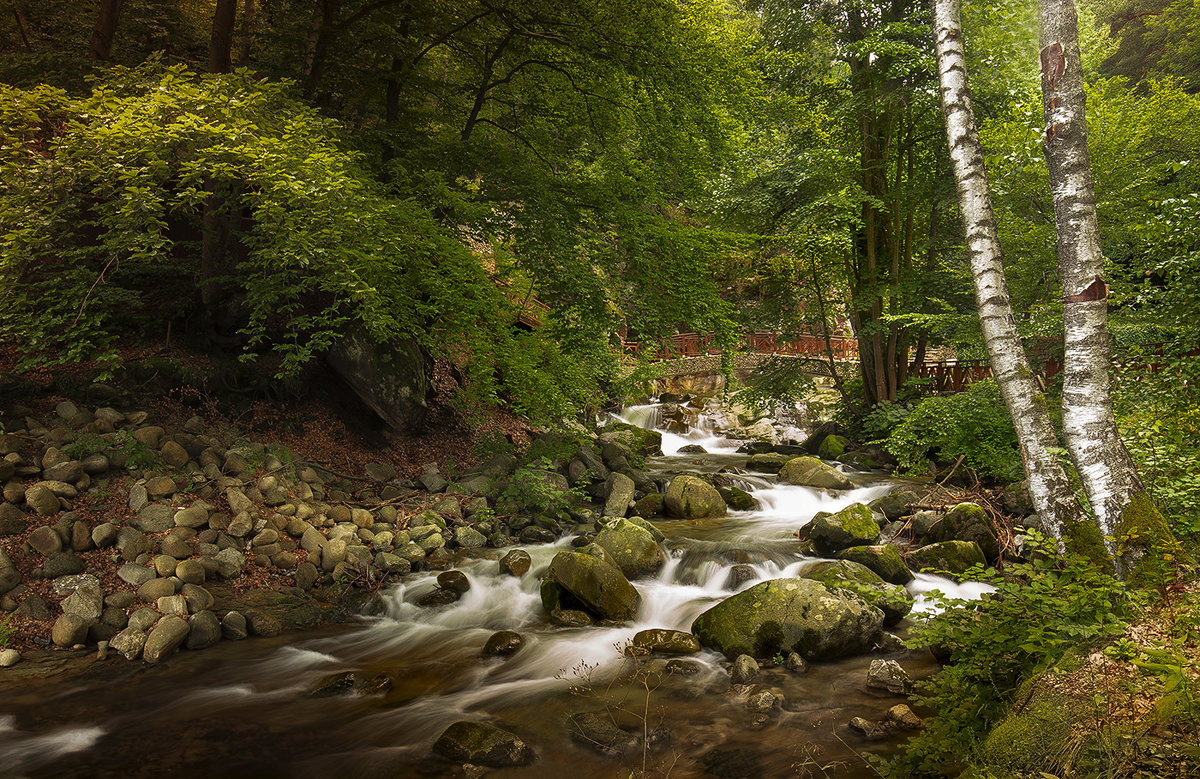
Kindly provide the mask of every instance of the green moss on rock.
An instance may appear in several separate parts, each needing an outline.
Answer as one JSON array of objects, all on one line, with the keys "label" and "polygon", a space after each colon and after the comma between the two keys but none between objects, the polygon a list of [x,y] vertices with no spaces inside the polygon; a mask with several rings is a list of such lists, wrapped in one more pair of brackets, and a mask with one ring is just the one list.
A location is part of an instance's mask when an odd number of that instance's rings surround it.
[{"label": "green moss on rock", "polygon": [[802,572],[803,578],[817,580],[832,589],[842,589],[851,592],[882,611],[884,615],[884,627],[896,624],[910,612],[914,602],[903,586],[887,583],[878,574],[861,564],[848,560],[816,562]]},{"label": "green moss on rock", "polygon": [[901,585],[906,584],[913,579],[913,575],[904,562],[897,547],[886,544],[847,547],[836,554],[838,558],[855,562],[872,570],[884,581]]},{"label": "green moss on rock", "polygon": [[935,543],[919,548],[910,554],[913,569],[920,570],[929,569],[948,572],[956,578],[974,565],[986,565],[986,560],[977,542],[952,540]]},{"label": "green moss on rock", "polygon": [[873,544],[879,540],[879,526],[871,509],[864,504],[856,503],[841,510],[835,514],[819,513],[801,531],[802,536],[812,541],[818,552],[824,555],[831,555],[847,547]]},{"label": "green moss on rock", "polygon": [[844,453],[850,444],[850,440],[843,436],[835,434],[830,434],[824,438],[818,449],[818,455],[821,459],[830,460],[835,460]]},{"label": "green moss on rock", "polygon": [[1119,544],[1120,567],[1128,582],[1134,586],[1160,588],[1164,587],[1177,577],[1176,571],[1178,566],[1195,566],[1195,561],[1179,543],[1162,515],[1146,493],[1140,492],[1134,495],[1123,511],[1117,526],[1117,536]]}]

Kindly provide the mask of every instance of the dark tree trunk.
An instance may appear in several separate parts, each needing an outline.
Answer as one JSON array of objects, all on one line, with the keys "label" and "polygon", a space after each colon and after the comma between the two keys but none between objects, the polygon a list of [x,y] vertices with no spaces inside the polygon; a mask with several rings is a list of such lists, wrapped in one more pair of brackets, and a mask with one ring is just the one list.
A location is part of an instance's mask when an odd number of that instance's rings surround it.
[{"label": "dark tree trunk", "polygon": [[98,17],[92,35],[88,55],[91,60],[106,61],[110,58],[111,48],[124,0],[102,0]]},{"label": "dark tree trunk", "polygon": [[237,0],[216,0],[209,50],[209,71],[213,73],[228,73],[231,69],[231,50],[237,10]]}]

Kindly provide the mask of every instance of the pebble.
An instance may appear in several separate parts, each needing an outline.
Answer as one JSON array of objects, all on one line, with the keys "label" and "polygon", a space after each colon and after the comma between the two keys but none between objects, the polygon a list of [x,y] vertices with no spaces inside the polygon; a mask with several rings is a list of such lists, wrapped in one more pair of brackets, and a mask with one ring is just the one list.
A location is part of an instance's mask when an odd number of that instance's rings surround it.
[{"label": "pebble", "polygon": [[22,658],[21,654],[15,649],[7,648],[0,651],[0,668],[7,668],[16,665]]}]

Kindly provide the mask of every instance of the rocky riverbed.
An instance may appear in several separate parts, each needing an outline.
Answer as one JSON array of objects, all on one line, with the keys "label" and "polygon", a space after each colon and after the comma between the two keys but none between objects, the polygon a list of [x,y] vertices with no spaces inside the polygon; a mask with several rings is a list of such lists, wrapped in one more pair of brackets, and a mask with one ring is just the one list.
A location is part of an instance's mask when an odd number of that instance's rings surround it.
[{"label": "rocky riverbed", "polygon": [[[139,775],[119,749],[129,732],[110,726],[115,718],[150,736],[188,731],[190,762],[143,746],[142,759],[166,761],[186,775],[216,775],[239,765],[257,775],[300,775],[347,763],[360,773],[454,775],[466,764],[505,772],[581,765],[583,775],[610,775],[614,763],[676,769],[671,775],[791,775],[789,766],[839,764],[847,776],[866,770],[855,749],[890,743],[920,719],[901,703],[912,676],[930,672],[931,657],[903,649],[895,635],[925,588],[956,585],[909,572],[925,565],[953,572],[1000,554],[1003,534],[981,506],[952,504],[862,467],[869,456],[833,436],[788,444],[768,420],[725,409],[719,431],[700,404],[668,403],[641,427],[617,421],[598,430],[541,436],[526,459],[500,454],[468,473],[443,473],[433,464],[412,481],[379,462],[360,475],[338,474],[193,418],[176,428],[159,427],[147,413],[66,402],[40,418],[11,409],[1,445],[5,503],[0,504],[0,602],[17,634],[0,671],[0,751],[29,775]],[[71,728],[37,710],[29,695],[72,701]],[[272,757],[247,758],[256,727],[273,734]],[[358,624],[311,629],[353,614]],[[755,427],[763,440],[745,445]]]}]

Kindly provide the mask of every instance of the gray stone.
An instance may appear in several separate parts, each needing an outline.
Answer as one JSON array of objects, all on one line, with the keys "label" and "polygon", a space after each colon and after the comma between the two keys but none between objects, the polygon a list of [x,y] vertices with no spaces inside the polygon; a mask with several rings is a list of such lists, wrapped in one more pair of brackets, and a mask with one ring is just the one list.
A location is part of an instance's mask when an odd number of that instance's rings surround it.
[{"label": "gray stone", "polygon": [[178,560],[182,560],[189,557],[193,554],[193,550],[190,544],[185,540],[179,536],[172,533],[163,538],[160,546],[160,550],[163,554],[168,555]]},{"label": "gray stone", "polygon": [[157,663],[180,646],[186,639],[191,629],[187,621],[174,614],[168,614],[160,619],[148,635],[143,650],[143,659],[150,663]]},{"label": "gray stone", "polygon": [[326,360],[364,403],[378,414],[388,426],[397,431],[420,431],[424,425],[427,398],[432,392],[433,360],[415,341],[394,339],[385,344],[376,343],[364,330],[353,330],[339,341],[326,355]]},{"label": "gray stone", "polygon": [[175,584],[171,579],[163,578],[155,578],[145,582],[137,589],[137,599],[143,602],[152,603],[163,597],[175,594],[176,590]]},{"label": "gray stone", "polygon": [[701,648],[699,641],[692,634],[682,631],[666,629],[650,629],[640,631],[635,635],[625,650],[626,655],[635,657],[656,654],[678,655],[698,653]]},{"label": "gray stone", "polygon": [[577,550],[559,552],[552,560],[549,570],[549,577],[574,596],[582,603],[604,618],[625,621],[635,617],[641,602],[641,596],[621,572],[620,567],[603,548],[594,543]]},{"label": "gray stone", "polygon": [[7,648],[0,650],[0,668],[8,668],[16,665],[22,659],[20,653],[15,649]]},{"label": "gray stone", "polygon": [[635,486],[633,480],[621,473],[611,473],[605,482],[606,500],[603,512],[604,516],[611,516],[624,517],[628,510],[634,498]]},{"label": "gray stone", "polygon": [[227,548],[219,551],[214,557],[217,564],[217,570],[220,575],[227,579],[231,579],[236,578],[241,575],[243,567],[245,563],[245,558],[243,554],[235,549]]},{"label": "gray stone", "polygon": [[687,474],[674,477],[664,494],[664,511],[668,516],[690,519],[725,516],[727,512],[726,504],[715,487],[699,478]]},{"label": "gray stone", "polygon": [[387,482],[395,478],[397,474],[395,468],[389,464],[373,462],[364,465],[364,472],[367,478],[373,481],[380,482]]},{"label": "gray stone", "polygon": [[658,571],[665,561],[662,551],[650,532],[640,525],[622,517],[610,525],[603,528],[595,537],[595,543],[609,553],[628,579]]},{"label": "gray stone", "polygon": [[759,665],[753,658],[746,654],[742,654],[735,658],[732,664],[730,671],[731,683],[739,685],[744,685],[752,683],[759,673]]},{"label": "gray stone", "polygon": [[84,584],[75,589],[73,593],[66,597],[61,603],[64,614],[72,614],[80,618],[90,626],[98,621],[103,611],[103,595],[99,587],[93,584]]},{"label": "gray stone", "polygon": [[168,577],[175,575],[175,572],[178,562],[174,557],[164,554],[154,556],[153,561],[154,569],[159,576]]},{"label": "gray stone", "polygon": [[179,444],[174,441],[167,441],[161,446],[160,455],[164,463],[168,466],[174,468],[180,468],[187,464],[190,458],[187,451]]},{"label": "gray stone", "polygon": [[279,619],[267,613],[257,610],[246,610],[245,615],[247,625],[251,634],[262,637],[274,637],[281,634],[283,627]]},{"label": "gray stone", "polygon": [[150,580],[156,578],[155,571],[147,567],[132,563],[128,563],[117,570],[117,576],[127,583],[134,587],[138,587]]},{"label": "gray stone", "polygon": [[830,489],[849,489],[853,487],[851,480],[839,471],[815,458],[808,456],[803,456],[790,459],[781,468],[779,472],[780,481],[790,484]]},{"label": "gray stone", "polygon": [[129,618],[129,626],[143,633],[148,630],[156,623],[160,616],[154,608],[150,607],[144,607],[135,611]]},{"label": "gray stone", "polygon": [[911,688],[911,681],[906,671],[895,660],[872,660],[868,671],[866,684],[868,688],[886,690],[894,694],[903,695],[908,693]]},{"label": "gray stone", "polygon": [[209,511],[206,504],[198,503],[182,509],[176,512],[173,518],[174,525],[179,527],[198,528],[208,525]]},{"label": "gray stone", "polygon": [[235,515],[244,512],[249,512],[253,510],[254,504],[246,495],[242,490],[234,487],[228,487],[225,492],[226,496],[231,512]]},{"label": "gray stone", "polygon": [[530,765],[536,758],[535,753],[525,742],[513,733],[487,723],[462,720],[454,723],[445,729],[435,742],[433,748],[434,752],[455,762],[501,768],[505,767]]},{"label": "gray stone", "polygon": [[492,634],[485,644],[481,654],[486,657],[508,657],[519,651],[524,645],[525,641],[522,635],[514,631],[504,630]]},{"label": "gray stone", "polygon": [[156,503],[149,503],[140,510],[131,524],[143,531],[149,533],[155,533],[164,532],[174,527],[174,518],[175,512],[173,508],[167,505]]},{"label": "gray stone", "polygon": [[569,716],[567,722],[568,731],[574,741],[608,757],[619,757],[632,755],[640,749],[639,738],[617,727],[608,713],[580,712]]},{"label": "gray stone", "polygon": [[45,577],[50,579],[82,573],[85,569],[84,561],[73,553],[66,551],[60,551],[50,556],[43,565],[42,570]]},{"label": "gray stone", "polygon": [[465,594],[471,587],[469,579],[461,571],[453,570],[438,573],[437,580],[438,586],[442,588],[453,592],[459,595]]},{"label": "gray stone", "polygon": [[200,585],[205,582],[206,574],[204,566],[197,560],[180,560],[175,569],[175,575],[183,581],[195,585]]},{"label": "gray stone", "polygon": [[848,560],[816,562],[804,569],[801,575],[805,578],[814,579],[832,589],[842,589],[855,594],[884,613],[884,626],[895,625],[911,611],[914,601],[903,586],[885,582],[878,574],[861,564]]},{"label": "gray stone", "polygon": [[692,624],[691,631],[706,646],[721,652],[731,659],[741,654],[763,657],[794,651],[811,660],[833,659],[869,650],[883,623],[883,612],[851,594],[832,591],[814,580],[785,578],[762,582],[715,605],[700,615]]},{"label": "gray stone", "polygon": [[221,623],[222,637],[227,640],[242,640],[248,637],[248,627],[246,619],[242,614],[236,611],[230,611],[222,618]]},{"label": "gray stone", "polygon": [[[312,562],[307,561],[297,566],[294,576],[296,586],[302,590],[306,591],[312,588],[318,579],[319,573],[316,567]],[[410,569],[411,565],[408,561],[397,557],[406,566]]]},{"label": "gray stone", "polygon": [[487,542],[487,538],[481,533],[472,527],[465,526],[454,527],[453,536],[454,540],[460,547],[470,549],[479,548],[485,546]]},{"label": "gray stone", "polygon": [[156,602],[156,607],[160,613],[167,614],[176,614],[185,617],[189,614],[187,599],[180,595],[173,595],[158,598]]},{"label": "gray stone", "polygon": [[73,460],[68,460],[49,467],[44,470],[42,475],[45,480],[50,481],[59,481],[73,484],[81,479],[84,474],[81,462]]},{"label": "gray stone", "polygon": [[107,522],[98,525],[92,529],[91,537],[95,546],[99,548],[105,548],[113,545],[116,541],[118,533],[116,526]]},{"label": "gray stone", "polygon": [[124,527],[117,530],[116,545],[122,559],[128,561],[133,561],[151,548],[151,543],[145,535],[133,527]]},{"label": "gray stone", "polygon": [[149,497],[144,484],[135,484],[130,487],[128,502],[129,509],[136,513],[146,506],[149,501]]},{"label": "gray stone", "polygon": [[128,660],[135,660],[140,658],[146,642],[146,635],[143,631],[136,628],[131,625],[119,632],[110,639],[110,647]]},{"label": "gray stone", "polygon": [[38,621],[49,620],[52,616],[47,603],[41,596],[35,593],[31,593],[21,601],[15,612],[18,616],[25,616]]},{"label": "gray stone", "polygon": [[12,503],[5,502],[0,504],[0,537],[23,534],[27,528],[29,516]]},{"label": "gray stone", "polygon": [[70,647],[82,643],[86,640],[88,630],[90,626],[89,622],[75,614],[65,613],[58,617],[52,628],[52,639],[54,644],[61,647]]},{"label": "gray stone", "polygon": [[499,560],[499,569],[500,573],[506,573],[517,578],[521,578],[530,570],[532,562],[530,556],[525,550],[517,549],[507,553]]},{"label": "gray stone", "polygon": [[43,526],[34,530],[28,537],[28,543],[39,553],[45,557],[49,556],[60,551],[63,546],[61,537],[55,531],[52,527],[47,526]]},{"label": "gray stone", "polygon": [[43,516],[57,513],[60,509],[59,498],[46,482],[38,482],[25,490],[25,503],[38,514]]},{"label": "gray stone", "polygon": [[811,540],[819,553],[823,555],[831,555],[846,547],[870,545],[875,544],[879,539],[879,526],[872,511],[864,504],[856,503],[842,509],[835,514],[820,512],[807,524],[801,530],[801,536]]},{"label": "gray stone", "polygon": [[222,636],[222,626],[215,613],[210,610],[204,610],[196,613],[190,620],[190,631],[186,640],[186,648],[190,650],[200,650],[214,645],[220,641]]}]

